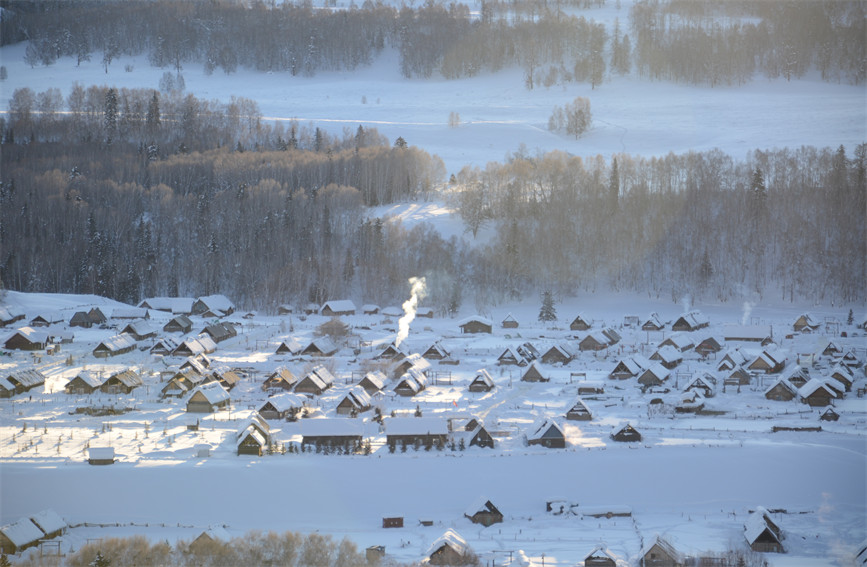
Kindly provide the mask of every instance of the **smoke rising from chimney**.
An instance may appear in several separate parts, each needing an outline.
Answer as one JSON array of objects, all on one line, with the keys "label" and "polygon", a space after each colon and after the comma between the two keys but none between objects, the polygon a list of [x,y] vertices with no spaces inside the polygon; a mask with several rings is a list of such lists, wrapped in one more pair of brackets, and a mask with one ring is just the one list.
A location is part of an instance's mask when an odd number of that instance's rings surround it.
[{"label": "smoke rising from chimney", "polygon": [[395,346],[399,347],[402,341],[408,337],[410,323],[414,320],[419,300],[423,299],[426,295],[426,282],[425,277],[417,278],[413,277],[408,280],[411,286],[411,297],[402,304],[404,315],[398,320],[398,333],[395,342]]},{"label": "smoke rising from chimney", "polygon": [[754,304],[748,301],[743,303],[743,314],[741,324],[745,326],[749,324],[749,318]]}]

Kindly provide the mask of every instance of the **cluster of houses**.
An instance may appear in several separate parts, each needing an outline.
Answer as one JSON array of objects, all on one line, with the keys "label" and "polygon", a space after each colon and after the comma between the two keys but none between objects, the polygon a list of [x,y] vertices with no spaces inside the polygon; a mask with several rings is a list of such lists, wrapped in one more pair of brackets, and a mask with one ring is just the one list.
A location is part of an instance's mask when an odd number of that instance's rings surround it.
[{"label": "cluster of houses", "polygon": [[16,522],[0,527],[0,554],[15,554],[62,535],[68,527],[67,523],[53,510],[47,509],[29,517],[22,518]]}]

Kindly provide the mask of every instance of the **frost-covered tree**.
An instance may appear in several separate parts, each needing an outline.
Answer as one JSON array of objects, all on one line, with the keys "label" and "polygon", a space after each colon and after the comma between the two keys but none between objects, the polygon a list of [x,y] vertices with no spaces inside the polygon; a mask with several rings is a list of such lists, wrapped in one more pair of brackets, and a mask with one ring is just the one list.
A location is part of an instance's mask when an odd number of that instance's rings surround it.
[{"label": "frost-covered tree", "polygon": [[539,321],[544,321],[546,322],[555,321],[557,318],[556,310],[554,304],[554,300],[552,292],[549,290],[545,290],[542,294],[542,303],[538,317]]}]

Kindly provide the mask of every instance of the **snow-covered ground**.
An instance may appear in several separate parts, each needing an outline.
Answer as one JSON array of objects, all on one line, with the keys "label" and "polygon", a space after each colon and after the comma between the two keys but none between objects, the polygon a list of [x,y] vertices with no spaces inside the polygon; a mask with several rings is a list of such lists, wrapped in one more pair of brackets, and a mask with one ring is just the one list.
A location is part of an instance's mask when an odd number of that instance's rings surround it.
[{"label": "snow-covered ground", "polygon": [[[16,350],[0,359],[0,374],[36,366],[48,376],[45,386],[0,402],[0,525],[51,507],[73,525],[62,544],[77,549],[90,538],[142,533],[155,540],[192,539],[212,524],[226,525],[235,536],[249,529],[319,531],[355,540],[361,548],[381,544],[395,561],[418,561],[447,527],[457,530],[483,559],[502,565],[510,551],[522,550],[541,565],[576,565],[601,541],[621,557],[635,561],[642,546],[659,533],[689,556],[743,545],[743,523],[750,509],[765,505],[785,532],[786,555],[766,554],[770,565],[845,565],[867,530],[867,400],[855,394],[865,383],[862,367],[853,390],[835,404],[839,422],[818,421],[823,408],[766,400],[762,394],[775,378],[760,375],[738,392],[731,387],[706,401],[715,416],[650,412],[649,400],[659,397],[670,410],[690,376],[705,370],[722,381],[716,368],[722,353],[705,360],[689,350],[667,385],[653,393],[642,393],[635,380],[613,381],[606,377],[620,358],[634,353],[650,356],[669,331],[650,333],[622,325],[627,314],[643,319],[654,310],[665,322],[676,319],[687,305],[632,295],[598,294],[557,303],[558,322],[538,323],[539,303],[531,300],[495,307],[487,316],[495,323],[492,335],[461,335],[458,324],[471,310],[452,318],[414,319],[403,347],[406,352],[423,352],[438,340],[454,363],[431,362],[439,380],[411,399],[393,395],[393,379],[375,402],[385,413],[412,414],[418,406],[425,417],[480,418],[497,442],[496,448],[388,451],[384,435],[368,411],[358,418],[372,444],[372,455],[275,454],[256,457],[235,455],[236,432],[243,419],[268,398],[260,385],[272,369],[284,364],[300,377],[315,363],[324,362],[337,377],[335,387],[310,402],[316,416],[336,419],[335,406],[395,335],[398,321],[379,315],[345,316],[355,335],[335,356],[322,360],[275,355],[276,347],[290,336],[305,346],[326,317],[235,313],[229,319],[240,324],[240,335],[219,344],[212,360],[244,371],[244,377],[231,393],[232,407],[212,415],[186,414],[183,400],[160,400],[161,371],[177,367],[183,359],[148,354],[153,339],[140,342],[138,351],[108,359],[95,359],[89,351],[116,330],[75,328],[75,341],[35,363],[32,354]],[[815,351],[826,337],[865,359],[865,333],[845,324],[850,306],[824,307],[766,303],[731,306],[693,304],[711,319],[711,328],[690,334],[699,339],[741,322],[770,325],[791,369],[799,355]],[[504,348],[530,342],[542,353],[560,341],[574,348],[587,333],[568,330],[579,311],[593,321],[592,331],[611,325],[624,339],[610,350],[580,354],[567,365],[541,365],[550,383],[521,382],[522,367],[496,365]],[[145,384],[128,395],[73,396],[62,392],[66,381],[84,368],[105,374],[129,366],[143,371]],[[28,321],[38,313],[61,311],[66,321],[85,306],[98,305],[108,314],[120,304],[92,296],[8,293],[2,305],[25,309]],[[540,418],[560,419],[568,439],[565,450],[525,445],[526,430]],[[505,521],[487,528],[470,523],[462,514],[482,494],[503,510]],[[605,393],[582,397],[594,416],[591,421],[563,421],[581,382],[602,382]],[[298,443],[307,418],[297,422],[271,421],[276,446]],[[106,468],[86,465],[85,446],[114,446],[119,462]],[[792,322],[806,310],[819,321],[837,321],[814,335],[792,334]],[[71,413],[77,407],[103,405],[134,408],[121,415],[100,418]],[[490,393],[469,393],[466,388],[479,368],[487,368],[497,385]],[[614,443],[608,433],[628,421],[644,435],[640,443]],[[834,361],[823,355],[809,371],[812,377],[826,378]],[[564,516],[545,512],[548,500],[577,505]],[[404,529],[382,529],[382,517],[404,516]],[[822,431],[772,432],[772,427],[822,427]],[[151,310],[153,327],[161,328],[170,315]],[[519,323],[518,329],[503,329],[499,324],[510,312]],[[631,516],[592,517],[601,511],[629,511]],[[195,457],[197,444],[211,445],[210,457]],[[744,351],[757,355],[762,347],[742,342]],[[864,318],[864,306],[853,306],[858,321]],[[206,322],[194,316],[194,335]],[[199,418],[198,432],[186,427]]]}]

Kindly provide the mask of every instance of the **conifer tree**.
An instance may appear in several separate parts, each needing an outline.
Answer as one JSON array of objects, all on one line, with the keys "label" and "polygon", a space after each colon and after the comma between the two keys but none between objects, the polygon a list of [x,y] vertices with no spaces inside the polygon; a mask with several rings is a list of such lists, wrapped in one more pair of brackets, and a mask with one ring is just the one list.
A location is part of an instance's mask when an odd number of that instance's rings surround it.
[{"label": "conifer tree", "polygon": [[542,304],[538,319],[541,321],[554,321],[557,319],[556,310],[554,306],[554,301],[552,292],[549,290],[545,290],[542,295]]}]

